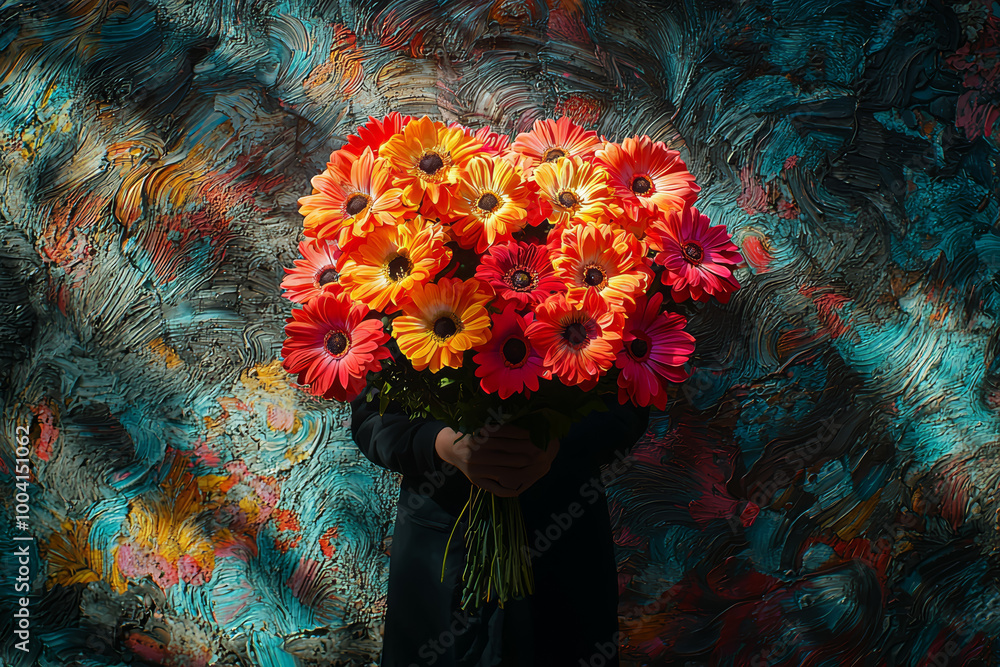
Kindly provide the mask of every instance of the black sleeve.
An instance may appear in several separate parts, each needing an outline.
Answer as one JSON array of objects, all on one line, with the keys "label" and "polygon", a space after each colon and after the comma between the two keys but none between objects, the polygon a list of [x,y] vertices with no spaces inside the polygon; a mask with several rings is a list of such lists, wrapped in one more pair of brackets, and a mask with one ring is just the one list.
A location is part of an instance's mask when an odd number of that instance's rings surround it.
[{"label": "black sleeve", "polygon": [[[440,430],[447,426],[444,422],[422,418],[411,418],[396,404],[391,401],[384,415],[379,415],[379,400],[376,389],[369,387],[365,392],[351,403],[352,412],[351,429],[354,440],[365,456],[375,464],[403,475],[421,475],[425,473],[440,470],[443,462],[435,450],[435,440]],[[365,400],[368,393],[374,395],[371,401]]]},{"label": "black sleeve", "polygon": [[608,411],[594,411],[573,425],[565,440],[572,440],[574,448],[579,447],[578,451],[580,455],[587,456],[597,465],[602,465],[610,462],[618,455],[626,454],[644,434],[648,428],[650,407],[637,407],[630,403],[620,404],[614,394],[608,394],[603,397]]}]

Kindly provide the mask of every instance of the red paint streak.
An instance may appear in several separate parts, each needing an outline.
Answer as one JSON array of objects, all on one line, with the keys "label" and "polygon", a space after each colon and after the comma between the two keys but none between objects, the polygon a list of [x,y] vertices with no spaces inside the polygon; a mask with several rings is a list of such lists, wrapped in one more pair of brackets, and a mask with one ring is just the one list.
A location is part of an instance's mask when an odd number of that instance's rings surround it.
[{"label": "red paint streak", "polygon": [[587,96],[573,95],[560,101],[556,104],[554,112],[556,117],[567,116],[576,123],[583,126],[590,126],[597,122],[601,113],[601,105],[595,100]]},{"label": "red paint streak", "polygon": [[790,169],[796,167],[799,161],[799,155],[791,155],[784,161],[783,168],[786,169]]},{"label": "red paint streak", "polygon": [[43,403],[36,406],[30,407],[31,411],[35,416],[39,424],[40,430],[40,434],[35,444],[35,454],[40,460],[49,461],[52,453],[52,444],[59,435],[59,428],[54,425],[54,415],[50,407],[47,404]]},{"label": "red paint streak", "polygon": [[845,304],[853,302],[850,298],[839,294],[828,292],[813,296],[820,289],[833,289],[832,287],[806,286],[801,286],[799,290],[801,294],[811,297],[817,309],[817,315],[826,332],[834,339],[846,334],[854,334],[855,339],[858,335],[842,320],[838,312]]},{"label": "red paint streak", "polygon": [[548,25],[548,37],[582,45],[592,46],[593,44],[581,13],[568,11],[564,8],[560,7],[549,12]]},{"label": "red paint streak", "polygon": [[992,133],[993,127],[1000,116],[1000,109],[988,102],[979,102],[979,91],[965,91],[957,100],[955,127],[963,130],[970,141],[982,136],[989,138]]},{"label": "red paint streak", "polygon": [[773,257],[765,247],[763,240],[758,235],[750,234],[744,237],[741,246],[741,251],[757,274],[767,273],[770,269],[770,265],[773,261]]}]

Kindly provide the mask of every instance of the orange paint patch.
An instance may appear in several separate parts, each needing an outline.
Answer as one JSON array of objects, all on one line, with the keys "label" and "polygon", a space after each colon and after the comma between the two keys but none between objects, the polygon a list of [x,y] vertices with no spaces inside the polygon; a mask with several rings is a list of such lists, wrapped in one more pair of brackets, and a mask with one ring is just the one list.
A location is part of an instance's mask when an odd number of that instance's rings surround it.
[{"label": "orange paint patch", "polygon": [[319,539],[319,544],[324,557],[331,558],[336,551],[336,547],[333,541],[339,537],[339,527],[334,526],[327,529]]},{"label": "orange paint patch", "polygon": [[357,47],[357,41],[355,33],[342,24],[336,24],[334,28],[334,39],[330,52],[329,61],[319,66],[312,71],[302,84],[308,89],[326,83],[331,79],[335,79],[341,99],[348,99],[355,94],[363,79],[363,70],[362,65],[363,55]]}]

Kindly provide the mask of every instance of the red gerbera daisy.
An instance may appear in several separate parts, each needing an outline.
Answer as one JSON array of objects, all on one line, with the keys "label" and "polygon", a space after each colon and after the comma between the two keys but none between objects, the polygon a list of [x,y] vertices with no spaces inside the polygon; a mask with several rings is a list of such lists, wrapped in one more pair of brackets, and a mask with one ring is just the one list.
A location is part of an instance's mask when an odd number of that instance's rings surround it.
[{"label": "red gerbera daisy", "polygon": [[375,156],[379,157],[379,149],[389,138],[401,132],[412,118],[408,116],[403,116],[398,112],[391,112],[381,120],[369,116],[369,121],[358,127],[356,135],[348,135],[346,144],[332,154],[327,167],[333,168],[345,162],[354,162],[363,152],[366,147],[371,149]]},{"label": "red gerbera daisy", "polygon": [[342,253],[337,243],[323,240],[311,241],[307,240],[299,243],[299,251],[303,258],[294,260],[295,269],[285,268],[286,276],[280,286],[285,290],[283,296],[297,303],[304,304],[325,292],[341,292],[339,271],[341,267]]},{"label": "red gerbera daisy", "polygon": [[539,378],[551,379],[551,371],[544,368],[542,356],[525,334],[526,329],[533,319],[531,314],[520,315],[515,312],[515,303],[508,303],[503,311],[493,316],[491,325],[492,337],[476,354],[472,359],[478,366],[475,372],[476,376],[481,378],[481,388],[487,393],[498,393],[501,399],[505,399],[522,390],[526,397],[539,389]]},{"label": "red gerbera daisy", "polygon": [[621,346],[623,316],[613,310],[595,289],[591,289],[580,303],[573,304],[568,302],[564,294],[556,294],[537,306],[535,312],[536,319],[526,328],[526,334],[544,353],[544,365],[567,386],[592,385],[597,378],[613,366],[615,357]]},{"label": "red gerbera daisy", "polygon": [[543,301],[554,293],[565,291],[564,283],[554,277],[554,271],[550,261],[548,249],[544,246],[514,241],[502,245],[492,246],[481,259],[476,274],[476,278],[490,284],[502,300],[516,304],[519,309]]},{"label": "red gerbera daisy", "polygon": [[596,154],[597,162],[607,168],[609,182],[628,215],[634,220],[642,220],[650,213],[674,211],[694,202],[700,189],[676,150],[668,149],[663,142],[654,142],[646,135],[636,138],[627,138],[619,145],[608,141]]},{"label": "red gerbera daisy", "polygon": [[695,337],[683,330],[687,322],[683,315],[661,311],[663,296],[659,292],[647,299],[644,294],[637,302],[635,311],[625,323],[622,348],[618,353],[615,364],[621,371],[618,378],[619,402],[623,404],[629,401],[640,407],[652,405],[662,411],[667,406],[667,382],[681,382],[689,376],[683,367],[695,350]]},{"label": "red gerbera daisy", "polygon": [[469,128],[463,126],[456,122],[452,122],[447,126],[461,128],[467,137],[474,138],[483,143],[482,152],[488,155],[499,155],[504,152],[509,148],[511,140],[507,135],[499,134],[491,130],[490,126],[485,126],[474,132]]},{"label": "red gerbera daisy", "polygon": [[308,393],[340,401],[349,401],[358,396],[364,389],[367,373],[381,371],[381,360],[391,356],[384,344],[389,338],[378,319],[365,319],[370,309],[342,294],[322,294],[301,309],[294,310],[285,327],[286,339],[282,348],[283,366],[288,373],[298,375],[298,383],[308,385]]},{"label": "red gerbera daisy", "polygon": [[648,232],[648,240],[651,247],[660,251],[653,261],[666,267],[661,276],[662,282],[671,287],[673,299],[678,303],[690,297],[697,301],[707,301],[710,296],[714,296],[722,303],[728,303],[732,293],[741,287],[731,271],[744,261],[738,247],[733,243],[725,225],[710,226],[709,218],[693,207],[686,207],[681,211],[672,213],[664,218],[655,220]]}]

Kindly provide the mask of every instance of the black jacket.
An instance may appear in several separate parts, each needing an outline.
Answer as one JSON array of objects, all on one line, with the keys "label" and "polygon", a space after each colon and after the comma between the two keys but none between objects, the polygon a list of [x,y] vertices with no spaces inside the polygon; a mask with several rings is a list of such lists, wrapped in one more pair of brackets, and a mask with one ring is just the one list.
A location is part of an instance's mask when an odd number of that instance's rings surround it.
[{"label": "black jacket", "polygon": [[441,577],[445,547],[455,519],[469,497],[471,483],[460,471],[439,459],[433,444],[444,423],[426,419],[411,419],[392,403],[384,416],[378,415],[378,399],[368,402],[362,397],[352,403],[352,435],[365,456],[377,465],[403,474],[391,551],[382,667],[440,666],[483,667],[502,665],[553,667],[598,664],[617,667],[617,571],[604,485],[628,464],[627,452],[648,428],[649,409],[619,405],[614,397],[607,397],[608,411],[594,412],[578,423],[560,443],[560,449],[549,472],[519,496],[532,554],[535,592],[526,599],[507,601],[502,610],[493,602],[471,611],[460,610],[461,578],[464,562],[464,520],[452,538],[443,583]]}]

